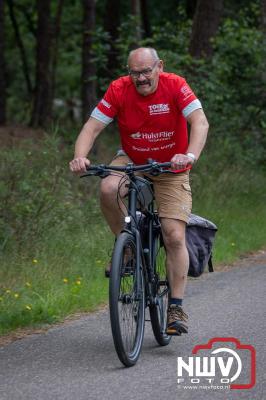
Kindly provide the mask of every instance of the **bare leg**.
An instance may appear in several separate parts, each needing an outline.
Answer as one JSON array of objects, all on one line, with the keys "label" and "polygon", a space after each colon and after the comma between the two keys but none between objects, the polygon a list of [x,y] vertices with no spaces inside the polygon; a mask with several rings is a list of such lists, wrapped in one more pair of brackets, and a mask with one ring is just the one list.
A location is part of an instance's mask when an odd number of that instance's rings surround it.
[{"label": "bare leg", "polygon": [[169,219],[167,218],[162,218],[161,222],[163,237],[166,250],[166,264],[167,270],[171,293],[171,297],[183,299],[187,280],[187,275],[189,263],[189,258],[185,240],[185,233],[186,223],[180,220]]},{"label": "bare leg", "polygon": [[[101,191],[100,195],[101,209],[104,216],[112,232],[117,236],[120,232],[123,227],[124,219],[124,215],[126,214],[126,210],[122,202],[117,203],[117,194],[118,188],[121,178],[116,176],[108,176],[101,181]],[[120,190],[120,194],[123,196],[128,192],[124,185]]]}]

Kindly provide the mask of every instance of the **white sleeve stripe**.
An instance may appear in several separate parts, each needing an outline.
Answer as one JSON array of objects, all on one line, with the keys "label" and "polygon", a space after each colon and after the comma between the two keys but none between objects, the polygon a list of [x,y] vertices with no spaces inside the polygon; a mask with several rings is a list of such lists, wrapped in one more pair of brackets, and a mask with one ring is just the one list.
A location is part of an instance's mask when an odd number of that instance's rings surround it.
[{"label": "white sleeve stripe", "polygon": [[107,116],[103,113],[96,107],[95,107],[91,114],[91,118],[92,117],[98,120],[106,125],[107,125],[113,121],[113,118]]},{"label": "white sleeve stripe", "polygon": [[189,116],[192,112],[198,109],[202,108],[201,102],[197,99],[196,99],[193,101],[185,107],[182,111],[183,115],[185,118]]}]

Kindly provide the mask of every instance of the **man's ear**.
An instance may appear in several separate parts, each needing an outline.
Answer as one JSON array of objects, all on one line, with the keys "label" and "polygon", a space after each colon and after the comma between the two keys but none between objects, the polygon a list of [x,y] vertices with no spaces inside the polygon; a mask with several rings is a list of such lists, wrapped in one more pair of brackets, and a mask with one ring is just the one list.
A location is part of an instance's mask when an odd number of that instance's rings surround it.
[{"label": "man's ear", "polygon": [[164,64],[163,60],[160,60],[158,64],[158,66],[161,72],[163,72],[164,68]]}]

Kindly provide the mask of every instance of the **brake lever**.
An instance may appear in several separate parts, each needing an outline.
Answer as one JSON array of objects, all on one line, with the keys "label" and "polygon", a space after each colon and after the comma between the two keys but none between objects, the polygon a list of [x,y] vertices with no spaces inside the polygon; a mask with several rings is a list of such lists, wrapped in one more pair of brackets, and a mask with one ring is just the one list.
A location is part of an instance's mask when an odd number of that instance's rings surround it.
[{"label": "brake lever", "polygon": [[156,169],[152,170],[150,173],[150,175],[156,176],[166,173],[175,173],[170,170],[164,170],[164,169],[160,167],[156,167]]},{"label": "brake lever", "polygon": [[104,170],[106,171],[100,171],[102,172],[98,171],[101,172],[96,175],[98,176],[102,179],[110,175],[111,175],[111,171]]}]

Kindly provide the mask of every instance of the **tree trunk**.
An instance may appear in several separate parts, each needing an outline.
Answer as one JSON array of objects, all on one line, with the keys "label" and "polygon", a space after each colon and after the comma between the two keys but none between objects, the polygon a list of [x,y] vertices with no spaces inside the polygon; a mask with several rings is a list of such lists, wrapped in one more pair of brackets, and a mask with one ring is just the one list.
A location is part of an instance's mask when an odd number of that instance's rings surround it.
[{"label": "tree trunk", "polygon": [[16,43],[21,56],[21,59],[23,72],[25,79],[27,90],[29,98],[31,98],[32,94],[32,85],[31,81],[30,74],[26,52],[22,38],[21,33],[20,35],[19,25],[16,18],[16,14],[14,8],[14,4],[13,0],[8,0],[7,3],[8,5],[10,18],[12,23],[15,35]]},{"label": "tree trunk", "polygon": [[148,4],[148,0],[140,0],[141,15],[142,19],[142,24],[145,37],[146,38],[148,38],[152,36],[148,10],[149,9]]},{"label": "tree trunk", "polygon": [[264,33],[266,36],[266,0],[261,0],[261,26]]},{"label": "tree trunk", "polygon": [[[264,50],[266,47],[266,0],[261,0],[261,27],[263,34],[263,40]],[[262,88],[264,87],[264,89],[262,89],[264,99],[265,99],[265,88],[266,76],[266,72],[265,67],[264,70],[262,72]]]},{"label": "tree trunk", "polygon": [[84,123],[88,118],[96,102],[96,82],[95,78],[96,74],[96,69],[95,64],[93,61],[93,54],[92,50],[93,40],[93,31],[95,28],[95,10],[96,0],[83,0],[83,40],[82,63],[82,115]]},{"label": "tree trunk", "polygon": [[57,63],[58,43],[61,26],[61,19],[64,2],[64,0],[59,0],[58,3],[55,18],[52,29],[53,31],[52,37],[51,54],[51,78],[52,82],[51,89],[51,97],[52,101],[53,101],[56,88],[56,71]]},{"label": "tree trunk", "polygon": [[187,0],[186,3],[186,13],[188,18],[193,19],[195,14],[197,4],[197,0]]},{"label": "tree trunk", "polygon": [[37,28],[37,38],[36,61],[36,79],[34,97],[33,113],[32,114],[31,125],[36,127],[39,126],[46,127],[51,122],[52,112],[52,90],[51,67],[50,63],[51,57],[51,6],[51,0],[37,0],[37,13],[38,17]]},{"label": "tree trunk", "polygon": [[190,54],[196,58],[200,58],[205,56],[210,57],[213,51],[210,39],[216,35],[219,25],[220,19],[222,15],[223,9],[223,0],[217,0],[213,1],[205,0],[198,0],[195,14],[193,22],[191,39],[189,49]]},{"label": "tree trunk", "polygon": [[0,124],[5,124],[6,120],[6,92],[5,61],[4,50],[5,46],[5,42],[4,21],[4,0],[0,0]]},{"label": "tree trunk", "polygon": [[18,4],[18,2],[16,2],[15,6],[17,10],[19,10],[23,15],[25,19],[27,27],[30,33],[36,38],[36,28],[34,18],[35,17],[34,12],[31,11],[27,5],[28,4]]},{"label": "tree trunk", "polygon": [[136,21],[135,24],[135,42],[133,45],[133,47],[137,47],[139,44],[140,39],[141,41],[141,27],[140,20],[141,22],[140,5],[140,0],[131,0],[131,12]]},{"label": "tree trunk", "polygon": [[113,77],[113,73],[118,66],[118,51],[116,48],[115,43],[118,38],[119,34],[118,29],[120,25],[120,0],[108,0],[106,4],[106,13],[104,19],[104,30],[109,33],[109,41],[110,49],[108,53],[107,69],[107,73],[110,79]]}]

